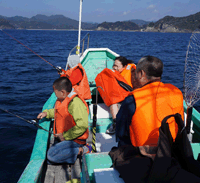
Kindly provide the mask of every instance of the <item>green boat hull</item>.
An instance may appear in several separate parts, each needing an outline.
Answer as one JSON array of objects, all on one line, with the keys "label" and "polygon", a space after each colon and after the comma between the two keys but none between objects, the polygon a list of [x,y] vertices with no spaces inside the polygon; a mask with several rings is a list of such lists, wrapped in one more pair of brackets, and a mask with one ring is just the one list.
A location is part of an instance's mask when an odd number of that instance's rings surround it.
[{"label": "green boat hull", "polygon": [[[30,160],[24,171],[21,176],[18,182],[21,183],[38,183],[42,181],[42,177],[44,173],[45,166],[46,154],[48,147],[50,139],[50,135],[48,132],[38,129],[33,149]],[[81,62],[86,71],[90,85],[91,92],[95,99],[96,91],[95,82],[94,80],[97,74],[101,72],[105,68],[112,68],[113,62],[115,58],[119,55],[106,48],[99,49],[87,49],[84,53],[81,58]],[[87,154],[83,156],[83,162],[81,176],[81,182],[94,182],[94,174],[93,169],[109,168],[111,166],[112,162],[109,156],[108,157],[108,152],[102,152],[104,153]],[[193,141],[192,146],[195,158],[197,158],[198,154],[200,151],[200,114],[197,110],[193,109],[192,119],[193,123],[193,130],[194,132],[193,137]],[[104,133],[112,121],[110,117],[105,118],[97,118],[97,133]],[[53,93],[44,105],[42,110],[49,109],[54,107],[56,101],[56,97],[54,93]],[[50,130],[51,120],[40,120],[40,124],[44,129]],[[89,126],[90,132],[92,129],[92,115],[90,112],[88,119]],[[93,105],[94,101],[88,100],[89,105]],[[187,107],[184,101],[184,109],[186,113]]]}]

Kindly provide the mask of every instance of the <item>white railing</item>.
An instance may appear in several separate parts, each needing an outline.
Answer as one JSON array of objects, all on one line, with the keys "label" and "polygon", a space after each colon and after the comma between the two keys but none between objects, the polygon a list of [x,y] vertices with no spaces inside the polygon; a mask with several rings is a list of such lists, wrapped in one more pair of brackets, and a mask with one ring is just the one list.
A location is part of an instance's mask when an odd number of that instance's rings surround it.
[{"label": "white railing", "polygon": [[[87,45],[86,49],[90,48],[89,47],[89,39],[90,35],[88,32],[80,42],[80,46],[82,49],[82,50],[79,55],[81,57],[83,53],[85,50],[85,41],[87,38]],[[77,49],[78,45],[77,45],[70,51],[69,56],[72,55],[73,51],[75,51]]]}]

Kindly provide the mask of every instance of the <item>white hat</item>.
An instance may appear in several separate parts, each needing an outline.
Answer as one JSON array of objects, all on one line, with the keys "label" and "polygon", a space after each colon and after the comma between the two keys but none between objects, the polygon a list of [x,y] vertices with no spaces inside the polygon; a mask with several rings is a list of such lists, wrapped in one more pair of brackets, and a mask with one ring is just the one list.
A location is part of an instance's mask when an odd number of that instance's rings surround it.
[{"label": "white hat", "polygon": [[70,68],[76,67],[75,66],[79,63],[80,63],[80,57],[77,55],[70,55],[68,58],[67,64],[71,67]]}]

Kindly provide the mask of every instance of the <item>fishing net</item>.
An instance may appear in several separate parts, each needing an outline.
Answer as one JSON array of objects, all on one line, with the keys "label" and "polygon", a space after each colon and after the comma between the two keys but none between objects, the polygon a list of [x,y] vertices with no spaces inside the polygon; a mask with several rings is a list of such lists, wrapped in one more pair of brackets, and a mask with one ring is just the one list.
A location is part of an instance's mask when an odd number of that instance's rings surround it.
[{"label": "fishing net", "polygon": [[190,38],[190,41],[187,50],[185,63],[184,78],[184,86],[183,90],[184,94],[184,97],[187,107],[192,107],[196,102],[200,100],[200,30],[197,30],[193,32]]}]

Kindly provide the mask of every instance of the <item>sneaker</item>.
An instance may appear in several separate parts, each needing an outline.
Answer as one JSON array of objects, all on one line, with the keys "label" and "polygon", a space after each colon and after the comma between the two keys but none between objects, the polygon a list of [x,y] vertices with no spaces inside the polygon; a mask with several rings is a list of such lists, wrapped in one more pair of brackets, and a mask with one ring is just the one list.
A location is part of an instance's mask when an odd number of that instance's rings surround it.
[{"label": "sneaker", "polygon": [[83,145],[83,154],[90,153],[92,152],[92,146],[87,143],[84,147]]},{"label": "sneaker", "polygon": [[88,144],[84,145],[84,146],[79,148],[79,151],[78,156],[82,156],[84,154],[91,153],[92,151],[92,147]]},{"label": "sneaker", "polygon": [[106,133],[111,135],[115,134],[116,127],[116,123],[115,122],[109,127],[110,128],[106,130]]}]

